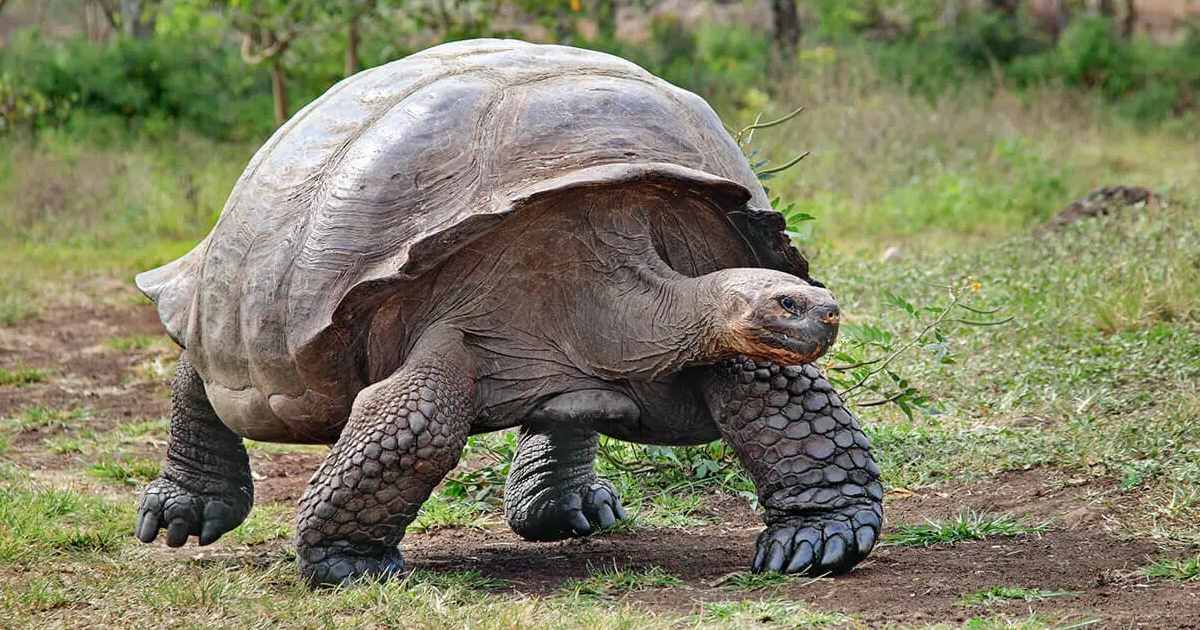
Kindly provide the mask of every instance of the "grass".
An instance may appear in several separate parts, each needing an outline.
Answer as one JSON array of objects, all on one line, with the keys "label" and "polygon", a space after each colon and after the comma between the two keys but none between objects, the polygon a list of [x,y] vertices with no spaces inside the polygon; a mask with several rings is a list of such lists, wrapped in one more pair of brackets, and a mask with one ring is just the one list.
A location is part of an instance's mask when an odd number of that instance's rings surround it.
[{"label": "grass", "polygon": [[291,505],[270,504],[255,506],[243,523],[228,534],[231,540],[239,544],[251,546],[292,539],[293,534],[293,522],[295,517],[296,507]]},{"label": "grass", "polygon": [[1030,525],[1021,522],[1008,515],[990,515],[969,511],[965,511],[951,519],[940,521],[927,520],[925,524],[905,525],[896,526],[883,540],[889,544],[903,546],[926,546],[952,544],[986,539],[993,537],[1006,537],[1039,535],[1047,530],[1046,524]]},{"label": "grass", "polygon": [[1193,581],[1200,580],[1200,554],[1187,558],[1164,558],[1156,560],[1142,569],[1141,573],[1148,578],[1177,581]]},{"label": "grass", "polygon": [[992,606],[1016,601],[1029,602],[1036,602],[1055,597],[1076,595],[1079,593],[1068,591],[1048,591],[1035,588],[1030,588],[1011,586],[996,586],[967,594],[959,600],[959,604],[967,607]]},{"label": "grass", "polygon": [[450,528],[482,528],[496,521],[496,515],[485,509],[484,505],[448,497],[441,493],[435,493],[423,504],[417,517],[409,527],[409,531],[420,532],[430,532]]},{"label": "grass", "polygon": [[74,489],[37,486],[24,481],[0,487],[0,565],[41,561],[55,556],[114,552],[130,541],[129,526],[133,518],[132,507],[128,502],[114,503]]},{"label": "grass", "polygon": [[88,470],[89,474],[98,479],[133,486],[139,486],[155,479],[159,475],[160,467],[159,462],[142,459],[129,459],[123,460],[105,459],[92,465]]},{"label": "grass", "polygon": [[800,578],[795,575],[772,572],[757,573],[747,572],[739,572],[722,577],[717,584],[723,588],[741,591],[753,591],[776,588],[796,583]]},{"label": "grass", "polygon": [[89,417],[90,413],[87,409],[53,409],[38,405],[33,405],[22,409],[12,417],[4,418],[0,426],[20,432],[44,429],[61,428],[66,429],[71,428],[81,421]]},{"label": "grass", "polygon": [[816,611],[801,603],[777,601],[739,601],[737,602],[707,602],[703,604],[701,612],[697,615],[699,623],[715,625],[725,628],[814,628],[834,626],[845,627],[853,622],[852,617],[841,613]]},{"label": "grass", "polygon": [[22,387],[22,386],[44,382],[48,379],[51,374],[51,370],[39,368],[18,367],[12,369],[0,368],[0,386]]},{"label": "grass", "polygon": [[173,343],[169,338],[162,335],[132,335],[130,336],[112,337],[104,341],[104,345],[109,348],[122,352],[146,350],[151,349],[168,349],[172,347]]},{"label": "grass", "polygon": [[563,585],[560,590],[576,596],[611,597],[626,593],[651,589],[679,586],[684,583],[677,577],[656,566],[644,568],[619,568],[615,567],[593,572],[587,578],[570,580]]}]

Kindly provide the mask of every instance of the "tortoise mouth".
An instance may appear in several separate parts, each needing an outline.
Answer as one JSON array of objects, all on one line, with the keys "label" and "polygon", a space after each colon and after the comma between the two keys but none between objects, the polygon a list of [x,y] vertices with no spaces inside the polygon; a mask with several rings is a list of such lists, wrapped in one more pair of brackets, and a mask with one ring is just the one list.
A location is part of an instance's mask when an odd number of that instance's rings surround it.
[{"label": "tortoise mouth", "polygon": [[777,361],[784,360],[786,364],[803,364],[812,362],[824,354],[833,344],[836,339],[838,328],[836,315],[817,320],[810,320],[798,325],[763,328],[756,337],[759,343],[772,349],[772,359]]}]

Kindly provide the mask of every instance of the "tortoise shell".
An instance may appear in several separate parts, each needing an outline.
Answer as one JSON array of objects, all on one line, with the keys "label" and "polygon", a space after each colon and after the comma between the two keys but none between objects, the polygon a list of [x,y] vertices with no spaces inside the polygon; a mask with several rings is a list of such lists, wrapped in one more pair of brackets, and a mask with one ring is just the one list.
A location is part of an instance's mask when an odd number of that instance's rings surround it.
[{"label": "tortoise shell", "polygon": [[337,378],[364,320],[345,315],[371,309],[374,295],[426,274],[536,200],[584,188],[648,183],[684,194],[703,194],[723,207],[751,262],[809,279],[807,263],[785,235],[783,218],[774,211],[742,152],[704,100],[612,55],[575,48],[504,40],[473,40],[442,45],[347,78],[296,114],[254,156],[237,183],[213,231],[186,256],[136,277],[137,286],[154,301],[169,335],[184,348],[209,388],[221,387],[228,402],[246,391],[244,404],[303,424],[314,406],[346,406],[327,381]]}]

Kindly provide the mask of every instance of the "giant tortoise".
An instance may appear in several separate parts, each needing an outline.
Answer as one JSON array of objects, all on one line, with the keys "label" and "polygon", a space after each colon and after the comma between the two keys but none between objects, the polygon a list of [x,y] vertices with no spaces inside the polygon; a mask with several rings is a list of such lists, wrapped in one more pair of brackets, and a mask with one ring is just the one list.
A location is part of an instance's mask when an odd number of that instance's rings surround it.
[{"label": "giant tortoise", "polygon": [[706,101],[616,57],[576,48],[479,39],[443,45],[347,78],[295,115],[252,157],[211,233],[184,257],[137,276],[137,286],[153,300],[169,335],[184,349],[172,387],[172,417],[165,466],[142,495],[135,534],[148,543],[164,528],[167,545],[209,544],[244,521],[253,503],[252,474],[242,439],[333,445],[299,503],[296,545],[301,574],[314,585],[393,575],[404,567],[398,544],[430,492],[457,463],[469,435],[519,427],[518,449],[505,490],[505,517],[518,535],[534,541],[587,535],[625,516],[613,487],[594,472],[599,434],[640,443],[687,446],[721,438],[731,444],[756,485],[767,526],[757,541],[754,570],[819,573],[845,571],[869,553],[880,533],[882,489],[867,439],[813,362],[835,339],[840,312],[833,297],[810,273],[742,153]]}]

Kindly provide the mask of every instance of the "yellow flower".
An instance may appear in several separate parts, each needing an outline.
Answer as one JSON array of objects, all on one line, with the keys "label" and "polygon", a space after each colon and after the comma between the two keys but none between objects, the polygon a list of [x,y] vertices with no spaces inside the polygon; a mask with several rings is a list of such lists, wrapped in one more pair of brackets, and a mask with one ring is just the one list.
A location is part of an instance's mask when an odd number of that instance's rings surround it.
[{"label": "yellow flower", "polygon": [[970,290],[974,293],[978,293],[982,288],[982,284],[977,280],[971,279],[969,286]]},{"label": "yellow flower", "polygon": [[570,0],[570,9],[574,12],[580,12],[582,9],[582,5],[581,0]]}]

